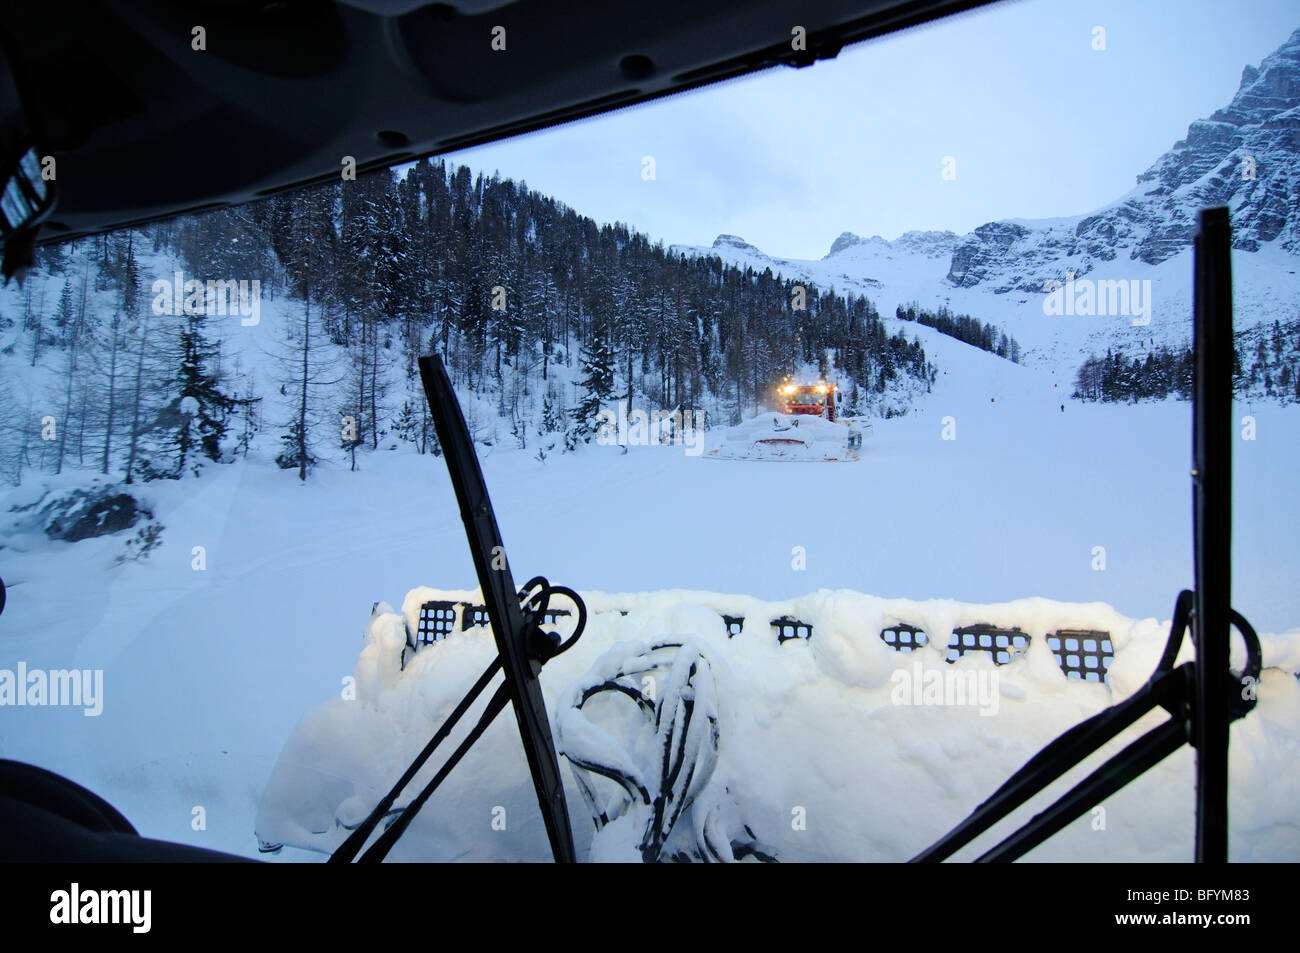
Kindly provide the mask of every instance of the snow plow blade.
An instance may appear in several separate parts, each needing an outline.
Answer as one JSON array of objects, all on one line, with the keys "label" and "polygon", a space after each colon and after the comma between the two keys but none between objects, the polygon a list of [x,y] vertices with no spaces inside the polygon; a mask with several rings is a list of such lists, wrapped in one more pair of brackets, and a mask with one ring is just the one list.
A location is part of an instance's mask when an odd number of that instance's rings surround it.
[{"label": "snow plow blade", "polygon": [[788,415],[776,413],[761,415],[726,431],[719,445],[708,450],[704,456],[712,459],[784,462],[851,462],[860,460],[861,430],[808,415]]}]

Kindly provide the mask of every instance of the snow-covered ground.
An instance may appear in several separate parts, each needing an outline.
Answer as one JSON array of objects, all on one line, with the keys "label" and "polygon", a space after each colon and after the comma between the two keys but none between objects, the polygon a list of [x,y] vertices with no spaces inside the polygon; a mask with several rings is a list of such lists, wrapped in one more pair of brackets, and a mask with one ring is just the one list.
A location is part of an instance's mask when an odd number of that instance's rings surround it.
[{"label": "snow-covered ground", "polygon": [[[917,327],[941,372],[933,394],[907,417],[878,421],[855,464],[767,463],[710,460],[675,447],[596,447],[539,461],[528,451],[486,450],[483,465],[517,580],[539,573],[587,593],[682,589],[740,594],[775,603],[831,588],[884,598],[999,603],[1030,597],[1106,605],[1153,631],[1163,629],[1178,591],[1191,585],[1188,404],[1078,405],[1052,371],[1020,367]],[[381,450],[358,473],[324,464],[306,485],[260,458],[207,468],[199,479],[148,484],[142,491],[164,528],[162,545],[144,561],[113,565],[128,533],[67,544],[5,527],[0,573],[12,588],[0,627],[0,668],[103,668],[103,714],[90,718],[73,708],[6,708],[0,718],[0,755],[58,770],[111,800],[144,834],[253,855],[255,814],[277,758],[303,712],[334,696],[356,669],[373,602],[399,603],[414,585],[472,589],[476,584],[442,459]],[[818,645],[757,647],[736,642],[722,650],[720,668],[763,675],[729,700],[735,735],[759,746],[741,755],[742,766],[847,739],[804,777],[755,797],[787,819],[792,805],[808,806],[808,840],[778,841],[800,856],[902,858],[953,824],[1049,737],[1107,703],[1100,687],[1035,683],[1014,731],[986,727],[983,717],[950,730],[941,710],[891,710],[851,679],[834,686],[816,665]],[[1263,635],[1300,627],[1295,476],[1300,407],[1238,407],[1255,420],[1255,439],[1235,442],[1234,603]],[[1234,762],[1234,793],[1241,798],[1235,856],[1299,859],[1295,679],[1269,678],[1260,711],[1233,730],[1255,759],[1278,759],[1269,773]],[[1188,752],[1117,798],[1126,838],[1068,839],[1055,855],[1186,857],[1192,793]],[[385,777],[486,659],[484,642],[466,637],[461,662],[431,668],[425,709],[393,729],[414,733],[376,758]],[[522,776],[506,731],[501,756],[467,764],[462,796],[489,812]],[[581,654],[546,677],[552,700],[618,629],[594,627]],[[518,856],[544,855],[545,844],[524,801],[518,830]],[[1291,795],[1282,816],[1250,793],[1265,783]],[[699,615],[660,613],[666,632],[682,633]],[[3,508],[40,495],[34,483],[5,494]],[[1148,805],[1175,812],[1167,828],[1147,815]],[[861,653],[878,657],[879,638],[865,635]],[[923,775],[933,788],[910,797]]]}]

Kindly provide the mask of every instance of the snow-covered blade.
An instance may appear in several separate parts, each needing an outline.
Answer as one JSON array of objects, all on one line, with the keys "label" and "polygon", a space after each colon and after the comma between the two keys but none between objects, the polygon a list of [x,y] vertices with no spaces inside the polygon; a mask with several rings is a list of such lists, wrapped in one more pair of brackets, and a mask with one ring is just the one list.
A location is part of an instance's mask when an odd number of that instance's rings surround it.
[{"label": "snow-covered blade", "polygon": [[855,461],[861,459],[857,449],[861,442],[861,430],[808,415],[789,415],[778,413],[764,413],[724,432],[720,443],[705,453],[707,458],[737,460],[826,462]]},{"label": "snow-covered blade", "polygon": [[[590,614],[582,640],[543,669],[540,683],[563,751],[613,769],[629,783],[591,785],[600,812],[631,819],[593,831],[576,770],[563,767],[579,859],[641,859],[643,790],[669,792],[682,811],[665,839],[664,859],[708,843],[716,852],[753,839],[745,825],[782,861],[907,860],[950,829],[1051,740],[1093,714],[1128,697],[1149,679],[1163,650],[1170,622],[1126,617],[1103,603],[1071,603],[1035,598],[988,604],[884,598],[829,588],[787,600],[681,589],[625,593],[581,592]],[[411,652],[406,641],[427,601],[482,602],[477,590],[411,589],[399,611],[382,604],[370,619],[349,690],[308,710],[283,748],[262,797],[255,830],[266,843],[330,853],[371,809],[496,653],[489,627],[475,625]],[[1300,629],[1260,635],[1264,667],[1253,712],[1232,727],[1232,860],[1287,860],[1300,856],[1300,835],[1294,822],[1300,784],[1293,767],[1300,753]],[[390,860],[549,860],[550,852],[515,727],[500,718],[439,790],[438,810],[422,812]],[[1086,815],[1027,855],[1027,860],[1188,860],[1195,752],[1186,747],[1107,800],[1104,833]],[[1115,650],[1105,683],[1066,677],[1048,638],[1065,629],[1106,631]],[[566,701],[603,674],[623,670],[639,695],[647,691],[641,674],[656,674],[654,720],[634,698],[592,700],[583,710],[591,731],[571,719]],[[982,622],[1022,632],[1028,645],[999,666],[986,650],[946,661],[953,630]],[[906,623],[925,631],[929,641],[909,652],[890,647],[881,632]],[[719,729],[711,778],[700,788],[684,779],[689,764],[699,777],[712,759],[708,712],[716,710]],[[793,618],[811,626],[811,637],[779,641],[770,620]],[[1152,725],[1144,721],[1121,733],[1116,744],[1126,745]],[[710,678],[690,674],[688,660],[706,660]],[[663,764],[684,766],[673,783],[663,784]],[[667,642],[692,647],[689,655],[652,648]],[[659,728],[678,741],[665,758]],[[429,765],[411,784],[418,791],[435,769]],[[1234,638],[1232,666],[1239,669],[1245,658]],[[689,696],[694,708],[689,726],[681,707]],[[1176,665],[1194,657],[1186,640]],[[970,860],[982,843],[954,856]],[[738,632],[726,618],[745,620]]]}]

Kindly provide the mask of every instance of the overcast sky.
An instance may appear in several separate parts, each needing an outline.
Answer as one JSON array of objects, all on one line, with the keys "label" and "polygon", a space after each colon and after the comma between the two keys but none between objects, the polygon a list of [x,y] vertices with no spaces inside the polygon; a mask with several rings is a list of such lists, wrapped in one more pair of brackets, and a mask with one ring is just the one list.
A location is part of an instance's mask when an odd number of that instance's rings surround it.
[{"label": "overcast sky", "polygon": [[[1230,102],[1246,64],[1257,65],[1300,25],[1300,7],[1285,0],[1004,0],[994,6],[848,48],[835,59],[801,70],[781,68],[707,89],[448,156],[477,170],[521,180],[601,222],[623,221],[667,244],[710,245],[719,233],[737,234],[776,257],[821,258],[841,231],[892,238],[912,229],[949,229],[960,234],[993,219],[1053,217],[1083,213],[1109,203],[1133,187],[1135,176],[1185,134],[1188,123]],[[954,157],[956,178],[947,182],[941,175],[944,156]],[[655,157],[655,180],[642,179],[642,158]],[[1105,51],[1092,49],[1096,26],[1105,29]]]}]

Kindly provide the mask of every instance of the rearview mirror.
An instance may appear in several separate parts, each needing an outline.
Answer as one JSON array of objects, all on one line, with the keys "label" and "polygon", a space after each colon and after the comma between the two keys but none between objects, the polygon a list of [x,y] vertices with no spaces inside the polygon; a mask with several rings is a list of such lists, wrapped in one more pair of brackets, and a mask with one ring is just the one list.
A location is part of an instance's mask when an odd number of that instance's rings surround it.
[{"label": "rearview mirror", "polygon": [[0,227],[6,240],[13,233],[36,226],[49,214],[53,207],[53,188],[43,179],[41,165],[35,147],[31,146],[21,153],[8,168],[3,190],[0,194]]},{"label": "rearview mirror", "polygon": [[52,159],[48,164],[42,157],[9,51],[0,49],[0,245],[3,249],[3,263],[0,268],[5,281],[31,265],[37,228],[55,208],[56,196]]}]

